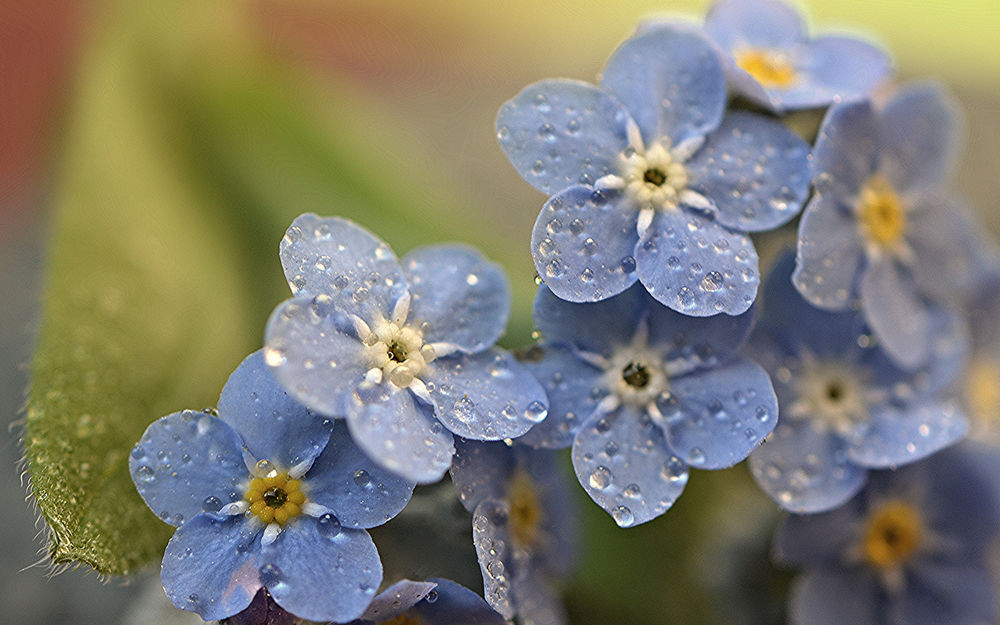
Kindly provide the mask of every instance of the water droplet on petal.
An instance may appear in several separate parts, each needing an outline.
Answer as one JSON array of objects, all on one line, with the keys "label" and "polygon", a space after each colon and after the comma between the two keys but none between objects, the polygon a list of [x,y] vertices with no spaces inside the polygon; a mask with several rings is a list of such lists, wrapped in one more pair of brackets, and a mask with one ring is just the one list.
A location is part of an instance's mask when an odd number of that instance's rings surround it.
[{"label": "water droplet on petal", "polygon": [[342,530],[342,525],[335,515],[331,513],[326,513],[317,518],[317,530],[320,535],[326,538],[331,539],[339,536]]},{"label": "water droplet on petal", "polygon": [[696,447],[690,450],[688,456],[688,460],[689,464],[694,465],[700,465],[706,462],[706,457],[703,451],[700,448]]},{"label": "water droplet on petal", "polygon": [[704,291],[713,292],[719,290],[723,284],[723,277],[718,271],[711,271],[704,276],[701,282],[700,286]]},{"label": "water droplet on petal", "polygon": [[548,412],[547,407],[539,401],[533,401],[526,408],[524,415],[527,420],[537,423],[545,419]]},{"label": "water droplet on petal", "polygon": [[628,507],[624,506],[617,506],[612,511],[612,516],[616,523],[621,527],[630,527],[635,521],[634,515]]},{"label": "water droplet on petal", "polygon": [[265,587],[273,587],[281,581],[282,572],[276,565],[269,563],[259,568],[260,580]]},{"label": "water droplet on petal", "polygon": [[136,473],[140,479],[146,482],[152,481],[155,477],[155,473],[153,469],[147,465],[143,465],[137,468]]},{"label": "water droplet on petal", "polygon": [[369,474],[366,470],[362,469],[354,473],[353,479],[356,485],[363,488],[369,488],[372,486],[372,482],[371,478]]},{"label": "water droplet on petal", "polygon": [[221,509],[222,503],[220,499],[214,496],[210,496],[205,498],[202,504],[202,510],[206,512],[217,512]]},{"label": "water droplet on petal", "polygon": [[590,474],[588,480],[590,487],[597,489],[602,490],[608,487],[612,480],[612,475],[610,470],[606,467],[602,466],[597,466]]},{"label": "water droplet on petal", "polygon": [[631,256],[627,256],[621,259],[620,264],[622,271],[627,274],[633,273],[636,269],[636,263],[635,259]]}]

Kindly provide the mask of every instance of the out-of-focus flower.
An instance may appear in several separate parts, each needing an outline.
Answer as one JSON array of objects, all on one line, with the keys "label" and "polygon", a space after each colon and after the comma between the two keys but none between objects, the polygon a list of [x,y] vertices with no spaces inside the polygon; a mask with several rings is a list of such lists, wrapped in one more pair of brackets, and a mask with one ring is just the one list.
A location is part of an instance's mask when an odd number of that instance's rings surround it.
[{"label": "out-of-focus flower", "polygon": [[547,287],[541,287],[535,301],[535,322],[545,340],[526,364],[550,393],[550,415],[544,428],[520,440],[528,445],[556,448],[573,444],[572,458],[577,477],[588,494],[624,528],[646,522],[664,513],[682,492],[688,480],[688,468],[723,469],[744,460],[773,428],[777,417],[777,401],[769,377],[759,365],[736,354],[748,336],[753,320],[752,310],[738,316],[689,317],[664,308],[637,285],[623,293],[602,302],[577,304],[558,299]]},{"label": "out-of-focus flower", "polygon": [[832,106],[823,123],[814,152],[814,182],[816,193],[804,211],[799,230],[797,265],[793,278],[796,287],[809,302],[827,310],[846,310],[858,298],[866,320],[886,352],[903,367],[916,368],[926,363],[932,352],[933,334],[929,300],[962,302],[972,274],[974,233],[969,216],[958,198],[942,189],[954,162],[959,124],[954,103],[938,86],[922,84],[904,87],[884,107],[877,109],[867,100]]},{"label": "out-of-focus flower", "polygon": [[360,619],[353,621],[348,625],[506,625],[506,621],[478,595],[465,587],[446,579],[432,579],[425,582],[401,580],[377,595]]},{"label": "out-of-focus flower", "polygon": [[382,568],[377,549],[365,529],[380,525],[397,514],[410,498],[414,485],[377,466],[355,446],[345,428],[311,413],[285,394],[257,352],[248,357],[231,376],[219,398],[218,415],[186,410],[162,418],[150,425],[130,455],[130,470],[137,489],[147,504],[163,520],[178,527],[165,551],[161,572],[164,589],[175,607],[199,613],[206,620],[222,619],[244,610],[262,587],[279,605],[297,616],[311,620],[347,620],[359,616],[371,600],[381,580]]},{"label": "out-of-focus flower", "polygon": [[1000,462],[996,450],[966,445],[956,447],[896,471],[874,472],[866,488],[842,508],[816,515],[790,516],[779,528],[773,555],[779,563],[805,569],[792,589],[789,612],[793,625],[830,625],[848,623],[872,625],[969,625],[995,622],[998,615],[996,587],[986,560],[1000,530]]},{"label": "out-of-focus flower", "polygon": [[976,438],[1000,444],[1000,266],[994,266],[977,280],[969,306],[969,323],[972,349],[968,366],[960,378],[958,390],[966,410],[971,418],[973,434]]},{"label": "out-of-focus flower", "polygon": [[826,106],[842,99],[847,100],[864,96],[892,76],[891,61],[886,53],[872,44],[851,37],[830,35],[808,38],[801,16],[790,6],[779,0],[720,0],[711,6],[705,20],[704,31],[720,49],[728,80],[733,90],[755,103],[776,112]]},{"label": "out-of-focus flower", "polygon": [[901,369],[880,349],[869,334],[862,315],[856,311],[836,313],[816,309],[801,297],[789,280],[795,260],[790,253],[779,260],[764,287],[761,321],[750,343],[750,353],[770,372],[778,396],[781,421],[764,444],[748,459],[753,476],[762,489],[782,507],[793,512],[810,513],[838,507],[863,487],[870,469],[882,469],[913,462],[959,440],[969,428],[963,410],[945,394],[964,365],[968,350],[964,324],[958,315],[934,308],[930,318],[935,338],[930,364],[914,372]]},{"label": "out-of-focus flower", "polygon": [[724,113],[727,88],[721,63],[707,38],[691,29],[670,26],[633,37],[616,49],[603,71],[600,87],[563,78],[531,84],[501,108],[497,122],[498,141],[519,174],[536,188],[552,196],[541,210],[533,230],[531,248],[538,273],[556,296],[574,302],[597,302],[622,292],[638,280],[662,304],[689,315],[741,314],[751,306],[759,284],[757,252],[746,233],[772,229],[795,217],[808,193],[808,145],[777,120],[745,112]]},{"label": "out-of-focus flower", "polygon": [[450,465],[454,451],[453,434],[474,440],[499,440],[522,435],[548,414],[544,390],[510,354],[492,346],[504,330],[509,310],[509,287],[502,269],[471,248],[454,244],[418,248],[399,261],[386,244],[351,221],[305,214],[296,219],[281,242],[281,261],[294,297],[276,308],[267,324],[264,357],[288,392],[311,409],[331,417],[344,417],[355,442],[379,464],[415,482],[432,482],[441,478]]},{"label": "out-of-focus flower", "polygon": [[525,446],[457,440],[455,457],[450,473],[461,502],[473,515],[473,539],[483,576],[486,600],[508,620],[516,615],[522,625],[558,625],[568,622],[554,582],[569,573],[577,551],[578,519],[568,491],[568,486],[556,462],[555,451],[535,450]]}]

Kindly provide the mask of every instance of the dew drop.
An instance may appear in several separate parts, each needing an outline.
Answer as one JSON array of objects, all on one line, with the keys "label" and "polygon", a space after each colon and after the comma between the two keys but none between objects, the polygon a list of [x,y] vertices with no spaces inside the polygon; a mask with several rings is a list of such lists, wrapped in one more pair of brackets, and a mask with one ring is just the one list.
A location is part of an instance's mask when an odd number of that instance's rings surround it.
[{"label": "dew drop", "polygon": [[718,271],[711,271],[706,274],[700,283],[700,287],[705,291],[712,292],[719,290],[723,284],[723,277]]},{"label": "dew drop", "polygon": [[606,467],[602,466],[597,466],[590,474],[588,479],[589,485],[593,488],[601,490],[606,489],[610,484],[612,480],[612,475],[610,470]]},{"label": "dew drop", "polygon": [[342,525],[335,515],[331,513],[326,513],[317,518],[317,530],[320,535],[326,538],[331,539],[337,537],[342,532]]},{"label": "dew drop", "polygon": [[136,459],[140,459],[146,455],[144,448],[137,444],[131,451],[131,456]]},{"label": "dew drop", "polygon": [[559,260],[553,259],[546,264],[545,269],[546,276],[550,278],[554,278],[560,276],[563,272],[563,267]]},{"label": "dew drop", "polygon": [[206,512],[218,512],[222,507],[222,503],[220,499],[214,496],[210,496],[205,498],[202,504],[202,510]]},{"label": "dew drop", "polygon": [[150,467],[146,465],[141,465],[136,471],[136,473],[140,479],[146,482],[150,482],[155,478],[155,474],[154,470]]},{"label": "dew drop", "polygon": [[365,469],[361,469],[354,473],[353,479],[356,485],[362,488],[370,488],[372,485],[372,481],[370,475]]},{"label": "dew drop", "polygon": [[633,499],[639,499],[641,496],[641,490],[639,485],[634,483],[630,483],[623,491],[623,495],[627,497]]},{"label": "dew drop", "polygon": [[627,274],[633,273],[636,269],[636,263],[635,259],[631,256],[627,256],[622,258],[620,262],[620,266],[623,272]]},{"label": "dew drop", "polygon": [[763,405],[759,405],[755,411],[755,417],[762,423],[767,423],[770,418],[770,413],[768,409]]},{"label": "dew drop", "polygon": [[275,347],[266,347],[264,351],[264,358],[267,365],[271,367],[278,367],[284,365],[287,361],[285,353],[283,349]]},{"label": "dew drop", "polygon": [[687,286],[682,286],[677,293],[677,300],[680,306],[687,308],[693,307],[695,300],[695,293]]},{"label": "dew drop", "polygon": [[583,243],[582,250],[585,254],[590,255],[597,253],[598,249],[598,245],[593,238],[588,237]]},{"label": "dew drop", "polygon": [[281,581],[281,571],[275,564],[268,563],[259,569],[260,580],[265,587],[272,587]]},{"label": "dew drop", "polygon": [[531,169],[532,174],[539,176],[545,173],[545,167],[544,163],[540,160],[536,160]]},{"label": "dew drop", "polygon": [[630,527],[635,521],[634,515],[628,507],[624,506],[617,506],[612,511],[612,516],[616,523],[621,527]]},{"label": "dew drop", "polygon": [[581,234],[585,228],[585,224],[582,220],[578,218],[574,218],[570,223],[569,227],[572,234],[577,235]]},{"label": "dew drop", "polygon": [[593,271],[588,267],[581,272],[580,277],[581,281],[589,283],[593,280],[594,276]]},{"label": "dew drop", "polygon": [[434,604],[438,599],[438,592],[435,590],[431,590],[426,596],[424,600],[428,603]]},{"label": "dew drop", "polygon": [[536,423],[545,419],[548,413],[547,407],[542,403],[538,401],[533,401],[526,407],[524,414],[525,418],[530,421]]},{"label": "dew drop", "polygon": [[257,462],[255,466],[255,475],[262,477],[272,477],[278,474],[276,467],[272,462],[266,459],[262,459]]},{"label": "dew drop", "polygon": [[693,447],[689,452],[688,456],[688,460],[689,464],[694,465],[700,465],[706,462],[706,457],[703,451],[697,447]]}]

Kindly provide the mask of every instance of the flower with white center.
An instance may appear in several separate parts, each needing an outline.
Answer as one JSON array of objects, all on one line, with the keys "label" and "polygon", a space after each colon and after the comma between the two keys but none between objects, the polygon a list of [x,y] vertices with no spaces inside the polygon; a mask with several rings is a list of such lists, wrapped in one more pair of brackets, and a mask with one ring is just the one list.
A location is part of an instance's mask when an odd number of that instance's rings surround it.
[{"label": "flower with white center", "polygon": [[294,220],[281,243],[281,260],[294,296],[274,310],[265,333],[265,357],[280,383],[294,397],[322,416],[344,418],[356,443],[380,465],[418,483],[438,481],[450,465],[454,450],[453,435],[476,440],[502,440],[522,435],[547,415],[546,393],[512,356],[493,345],[504,329],[509,309],[509,287],[502,269],[471,248],[455,244],[418,248],[399,261],[384,242],[351,221],[305,214]]},{"label": "flower with white center", "polygon": [[[365,529],[380,525],[397,514],[409,500],[415,485],[377,466],[354,445],[345,427],[311,413],[281,390],[258,351],[247,358],[232,375],[221,393],[217,414],[185,410],[162,418],[150,425],[130,455],[130,471],[141,497],[161,519],[178,527],[164,554],[161,575],[166,594],[177,608],[196,612],[207,620],[223,619],[244,610],[262,588],[286,611],[312,621],[345,621],[358,617],[370,602],[381,581],[382,568],[376,548]],[[338,568],[320,563],[340,562]]]}]

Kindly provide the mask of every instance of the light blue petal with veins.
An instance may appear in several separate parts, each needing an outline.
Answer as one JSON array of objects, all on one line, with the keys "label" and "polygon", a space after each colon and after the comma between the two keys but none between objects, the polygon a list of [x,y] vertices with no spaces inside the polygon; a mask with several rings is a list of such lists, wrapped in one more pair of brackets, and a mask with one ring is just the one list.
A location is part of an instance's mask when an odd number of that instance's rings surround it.
[{"label": "light blue petal with veins", "polygon": [[927,303],[920,297],[911,276],[903,271],[892,257],[883,256],[871,260],[861,278],[859,290],[864,315],[883,349],[903,368],[914,369],[926,364],[932,340]]},{"label": "light blue petal with veins", "polygon": [[619,526],[628,527],[646,522],[660,516],[671,507],[688,482],[688,466],[669,450],[662,432],[648,417],[624,405],[612,414],[592,416],[583,426],[574,441],[572,459],[577,478],[592,499],[608,512]]},{"label": "light blue petal with veins", "polygon": [[979,226],[972,217],[969,208],[959,200],[944,193],[924,193],[914,199],[906,216],[907,220],[906,239],[913,253],[912,274],[922,293],[938,301],[965,301],[974,283],[975,266],[978,261],[976,247],[977,230]]},{"label": "light blue petal with veins", "polygon": [[425,625],[486,625],[506,625],[506,621],[495,611],[476,593],[450,580],[431,578],[437,585],[435,589],[434,601],[429,601],[430,597],[418,603],[413,609],[413,614],[417,615]]},{"label": "light blue petal with veins", "polygon": [[374,622],[379,623],[390,620],[405,612],[424,599],[438,585],[433,582],[423,582],[404,579],[393,584],[378,594],[361,617],[360,621]]},{"label": "light blue petal with veins", "polygon": [[638,125],[647,147],[662,137],[668,137],[674,146],[687,139],[703,136],[716,127],[722,118],[727,96],[725,75],[722,66],[711,43],[702,35],[690,29],[665,26],[628,39],[612,54],[603,71],[600,86],[621,101]]},{"label": "light blue petal with veins", "polygon": [[407,255],[400,261],[412,296],[407,323],[422,328],[424,342],[443,342],[455,345],[467,352],[477,352],[493,345],[505,330],[510,310],[510,286],[504,270],[498,265],[488,260],[475,248],[458,244],[445,244],[418,248]]},{"label": "light blue petal with veins", "polygon": [[824,106],[836,101],[856,99],[871,93],[883,83],[891,79],[893,72],[891,59],[884,50],[870,43],[851,37],[829,35],[815,38],[802,48],[796,69],[800,78],[798,83],[776,94],[785,109],[800,109]]},{"label": "light blue petal with veins", "polygon": [[713,220],[691,211],[676,210],[656,213],[651,225],[637,247],[636,259],[639,279],[653,298],[672,309],[687,315],[703,317],[722,313],[736,316],[746,311],[754,300],[760,280],[757,253],[749,237],[725,228]]},{"label": "light blue petal with veins", "polygon": [[512,569],[514,558],[509,528],[510,512],[509,501],[491,498],[480,501],[473,513],[473,541],[483,580],[484,590],[484,597],[491,607],[507,620],[513,617],[515,608],[512,595],[512,580],[515,573]]},{"label": "light blue petal with veins", "polygon": [[682,314],[660,305],[649,296],[645,296],[647,301],[648,344],[667,361],[672,372],[677,374],[699,368],[712,367],[727,359],[741,348],[749,336],[755,320],[755,311],[753,307],[744,313],[733,316],[722,314],[709,317],[693,317]]},{"label": "light blue petal with veins", "polygon": [[813,181],[819,195],[831,195],[852,206],[863,185],[877,170],[881,146],[880,135],[881,131],[872,106],[866,99],[833,105],[828,111],[822,123],[813,151]]},{"label": "light blue petal with veins", "polygon": [[154,513],[170,525],[179,526],[205,509],[217,512],[223,505],[242,498],[242,485],[249,477],[241,452],[241,442],[236,432],[223,421],[204,412],[187,410],[169,415],[152,423],[132,450],[129,459],[129,466],[132,478],[140,495]]},{"label": "light blue petal with veins", "polygon": [[456,438],[455,442],[456,452],[449,472],[453,483],[457,491],[459,500],[468,511],[473,512],[480,503],[487,499],[502,499],[506,489],[506,484],[514,467],[514,455],[504,442],[483,442]]},{"label": "light blue petal with veins", "polygon": [[558,297],[544,283],[537,292],[534,304],[533,320],[544,341],[556,344],[568,345],[582,351],[595,353],[610,357],[616,347],[630,342],[645,310],[646,297],[641,286],[635,286],[616,296],[599,302],[587,303],[572,303]]},{"label": "light blue petal with veins", "polygon": [[810,182],[809,146],[797,135],[779,121],[753,113],[733,112],[726,116],[717,130],[708,135],[705,145],[686,163],[691,180],[689,187],[712,201],[717,210],[716,219],[721,224],[736,231],[751,232],[774,229],[798,215],[808,194]]},{"label": "light blue petal with veins", "polygon": [[517,171],[527,182],[545,193],[553,194],[576,184],[590,185],[603,176],[616,172],[618,156],[628,144],[627,127],[633,122],[624,107],[607,93],[588,83],[566,79],[553,79],[531,84],[500,108],[497,120],[497,135],[500,145]]},{"label": "light blue petal with veins", "polygon": [[836,195],[816,194],[807,205],[799,225],[796,265],[792,280],[801,295],[813,305],[831,311],[846,310],[854,298],[860,269],[864,260],[864,251],[858,230],[858,222],[850,208]]},{"label": "light blue petal with veins", "polygon": [[358,315],[370,324],[379,315],[388,317],[397,299],[407,291],[407,285],[395,255],[385,243],[357,224],[339,217],[319,217],[313,214],[303,214],[295,219],[280,244],[280,256],[285,275],[293,295],[312,296],[323,294],[329,295],[340,310]]},{"label": "light blue petal with veins", "polygon": [[848,454],[852,461],[868,468],[887,468],[909,463],[925,457],[958,441],[967,433],[969,425],[966,416],[953,402],[927,400],[903,406],[889,405],[873,408],[868,428],[855,434],[848,438]]},{"label": "light blue petal with veins", "polygon": [[881,112],[880,121],[884,149],[881,169],[897,191],[914,193],[934,188],[946,182],[956,165],[963,128],[959,105],[938,83],[917,83],[902,87]]},{"label": "light blue petal with veins", "polygon": [[532,232],[531,249],[537,272],[548,287],[561,298],[573,302],[601,301],[622,292],[637,280],[634,250],[639,237],[636,229],[638,210],[625,195],[610,191],[597,191],[587,186],[574,186],[557,194],[546,203],[537,218]]},{"label": "light blue petal with veins", "polygon": [[712,4],[706,15],[704,28],[707,35],[720,46],[729,51],[733,51],[745,47],[776,49],[788,48],[804,40],[806,36],[804,23],[798,12],[786,3],[776,0],[721,0]]}]

